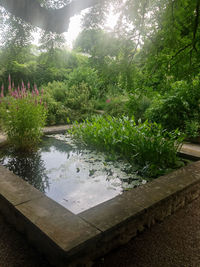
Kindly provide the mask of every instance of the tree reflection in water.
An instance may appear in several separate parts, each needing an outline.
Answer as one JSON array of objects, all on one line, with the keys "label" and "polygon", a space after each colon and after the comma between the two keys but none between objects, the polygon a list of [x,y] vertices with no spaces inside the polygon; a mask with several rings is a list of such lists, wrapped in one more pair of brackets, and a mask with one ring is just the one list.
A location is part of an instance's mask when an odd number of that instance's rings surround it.
[{"label": "tree reflection in water", "polygon": [[8,148],[8,149],[4,150],[3,156],[1,157],[0,155],[0,163],[7,167],[8,169],[25,180],[39,190],[44,193],[49,187],[49,185],[48,176],[47,176],[44,162],[41,158],[41,156],[40,151],[33,153],[26,155],[28,154],[24,154],[17,152],[15,152]]}]

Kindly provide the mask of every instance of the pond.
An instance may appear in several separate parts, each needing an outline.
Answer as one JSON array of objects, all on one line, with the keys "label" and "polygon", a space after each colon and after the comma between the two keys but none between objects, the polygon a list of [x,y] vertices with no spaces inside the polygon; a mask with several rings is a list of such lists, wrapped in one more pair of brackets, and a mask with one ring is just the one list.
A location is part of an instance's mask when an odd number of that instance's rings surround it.
[{"label": "pond", "polygon": [[110,160],[107,155],[101,152],[94,151],[74,142],[70,135],[57,134],[44,137],[37,152],[27,155],[14,152],[10,147],[5,147],[0,150],[0,163],[19,176],[49,197],[76,214],[99,204],[123,193],[123,191],[146,183],[146,181],[135,173],[131,173],[131,165],[121,160],[115,161]]}]

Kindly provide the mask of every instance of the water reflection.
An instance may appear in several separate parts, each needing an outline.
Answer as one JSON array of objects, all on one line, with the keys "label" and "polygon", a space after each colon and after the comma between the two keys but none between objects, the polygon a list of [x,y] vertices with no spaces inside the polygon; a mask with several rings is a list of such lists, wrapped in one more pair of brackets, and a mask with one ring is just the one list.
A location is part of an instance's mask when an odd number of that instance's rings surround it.
[{"label": "water reflection", "polygon": [[0,163],[7,167],[8,169],[25,180],[26,181],[33,185],[33,186],[39,190],[44,193],[49,187],[49,180],[47,175],[44,161],[41,157],[41,156],[40,152],[32,153],[33,154],[23,155],[25,154],[15,152],[8,148],[5,152],[4,150],[4,156],[0,158]]},{"label": "water reflection", "polygon": [[60,135],[54,135],[54,137],[45,137],[43,140],[39,149],[36,153],[25,155],[13,152],[11,149],[7,148],[0,150],[0,162],[16,174],[18,175],[51,198],[70,210],[75,213],[81,212],[98,204],[108,200],[122,193],[125,188],[131,188],[142,183],[141,178],[136,175],[133,178],[133,173],[128,173],[127,170],[131,167],[123,162],[112,162],[105,159],[105,154],[98,152],[89,150],[81,146],[74,143],[70,136]]}]

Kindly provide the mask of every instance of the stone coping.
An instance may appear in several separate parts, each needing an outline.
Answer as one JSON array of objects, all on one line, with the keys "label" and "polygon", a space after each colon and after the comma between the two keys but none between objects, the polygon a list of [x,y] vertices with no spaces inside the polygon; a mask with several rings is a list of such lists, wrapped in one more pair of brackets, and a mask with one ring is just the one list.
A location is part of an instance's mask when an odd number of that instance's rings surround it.
[{"label": "stone coping", "polygon": [[[43,129],[43,133],[46,134],[52,134],[63,133],[65,132],[73,126],[71,125],[58,125],[56,126],[52,126],[46,127]],[[4,146],[7,143],[6,136],[4,133],[0,132],[0,147]]]},{"label": "stone coping", "polygon": [[179,153],[181,156],[189,159],[195,160],[199,160],[200,158],[200,144],[189,143],[188,141],[188,143],[184,143],[181,148],[181,151]]},{"label": "stone coping", "polygon": [[123,194],[76,215],[49,198],[30,185],[22,179],[0,165],[0,211],[10,223],[14,225],[16,229],[26,235],[30,242],[42,253],[46,255],[50,262],[56,266],[76,266],[79,264],[89,264],[90,261],[107,253],[112,249],[127,242],[139,232],[162,220],[200,195],[200,161],[198,161],[164,176],[156,179],[150,183],[123,193]]},{"label": "stone coping", "polygon": [[63,133],[65,132],[73,126],[71,125],[60,125],[56,126],[52,126],[46,127],[43,129],[44,134],[52,134]]}]

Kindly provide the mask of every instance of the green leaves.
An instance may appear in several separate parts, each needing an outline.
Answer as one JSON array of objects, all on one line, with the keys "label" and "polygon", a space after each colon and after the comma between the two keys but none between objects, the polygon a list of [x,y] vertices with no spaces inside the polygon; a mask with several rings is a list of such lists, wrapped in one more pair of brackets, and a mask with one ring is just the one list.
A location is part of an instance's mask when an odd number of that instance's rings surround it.
[{"label": "green leaves", "polygon": [[130,162],[138,165],[138,171],[145,176],[155,177],[165,172],[167,168],[172,168],[176,167],[177,158],[176,154],[180,146],[183,139],[178,131],[172,132],[170,133],[163,129],[161,125],[154,123],[145,122],[136,124],[134,118],[123,117],[121,118],[114,118],[110,116],[104,117],[93,117],[90,121],[86,120],[83,124],[75,125],[71,131],[71,133],[75,138],[79,139],[85,143],[101,150],[104,150],[110,153],[116,153],[127,159]]},{"label": "green leaves", "polygon": [[154,121],[163,125],[163,127],[169,130],[173,130],[177,128],[186,133],[188,137],[193,137],[198,134],[200,113],[199,98],[200,100],[200,80],[198,75],[194,80],[190,82],[182,81],[178,81],[174,83],[170,84],[170,91],[166,92],[164,96],[160,97],[156,97],[150,107],[146,112],[146,116],[149,120]]},{"label": "green leaves", "polygon": [[30,94],[23,98],[20,97],[16,98],[10,96],[6,98],[2,99],[2,101],[0,105],[1,117],[3,128],[6,133],[8,137],[8,141],[13,145],[15,149],[26,151],[30,151],[36,148],[42,134],[42,129],[45,124],[46,115],[46,111],[43,105],[39,103],[40,99],[37,97],[33,98]]}]

